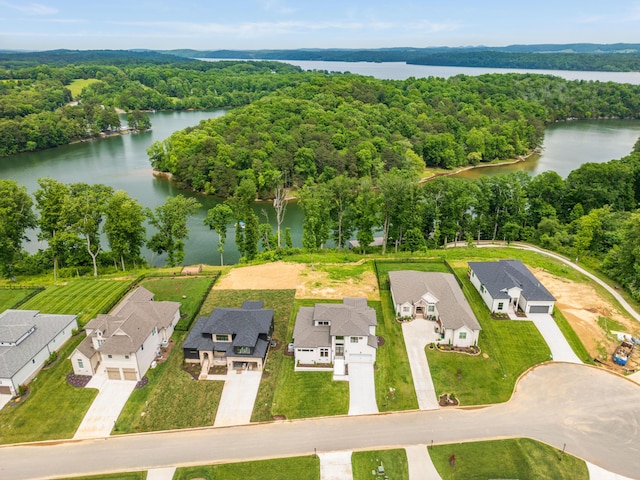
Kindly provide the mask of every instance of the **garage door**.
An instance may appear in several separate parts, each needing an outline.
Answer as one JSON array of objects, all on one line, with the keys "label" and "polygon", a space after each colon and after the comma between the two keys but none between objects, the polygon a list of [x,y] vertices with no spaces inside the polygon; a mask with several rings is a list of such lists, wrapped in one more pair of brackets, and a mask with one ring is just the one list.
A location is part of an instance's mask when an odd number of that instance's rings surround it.
[{"label": "garage door", "polygon": [[361,354],[351,354],[349,358],[349,362],[352,363],[361,363],[372,364],[372,357],[371,355]]},{"label": "garage door", "polygon": [[529,313],[534,313],[532,314],[538,313],[542,313],[546,314],[549,313],[549,306],[547,305],[532,305],[529,310]]},{"label": "garage door", "polygon": [[137,382],[137,374],[135,369],[129,368],[123,368],[122,370],[124,375],[124,379],[127,380],[136,380]]},{"label": "garage door", "polygon": [[108,379],[115,380],[121,380],[120,369],[118,368],[107,368],[106,371],[107,371]]},{"label": "garage door", "polygon": [[10,395],[12,394],[11,387],[9,386],[0,386],[0,394],[6,394]]}]

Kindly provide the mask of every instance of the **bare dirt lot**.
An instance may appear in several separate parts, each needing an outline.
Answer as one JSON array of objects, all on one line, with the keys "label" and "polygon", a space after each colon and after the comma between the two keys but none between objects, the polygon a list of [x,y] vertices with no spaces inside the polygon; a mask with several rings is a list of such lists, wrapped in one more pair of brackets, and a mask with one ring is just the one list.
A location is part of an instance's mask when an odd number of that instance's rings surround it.
[{"label": "bare dirt lot", "polygon": [[359,276],[342,280],[335,280],[330,278],[327,272],[316,270],[309,265],[294,263],[276,262],[261,265],[233,268],[216,282],[214,289],[253,289],[257,290],[272,289],[296,289],[296,298],[339,299],[346,297],[363,297],[373,300],[379,300],[377,281],[373,272],[364,272]]},{"label": "bare dirt lot", "polygon": [[[609,330],[619,330],[640,337],[640,324],[622,313],[610,302],[600,296],[592,286],[574,282],[552,275],[540,269],[535,269],[534,274],[557,299],[556,306],[562,312],[589,352],[592,358],[606,360],[610,367],[622,371],[622,368],[614,367],[610,357],[619,343],[614,335],[607,335],[603,327],[597,323],[600,317],[605,317],[622,326],[621,330],[609,326]],[[640,353],[635,352],[626,368],[638,368],[640,364],[639,359]]]}]

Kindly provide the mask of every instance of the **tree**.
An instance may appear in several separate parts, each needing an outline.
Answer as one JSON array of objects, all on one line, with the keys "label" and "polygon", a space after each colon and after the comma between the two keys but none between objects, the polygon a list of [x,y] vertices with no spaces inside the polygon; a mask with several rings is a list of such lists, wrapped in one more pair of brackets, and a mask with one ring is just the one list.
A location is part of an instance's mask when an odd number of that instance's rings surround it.
[{"label": "tree", "polygon": [[0,180],[0,260],[2,264],[2,272],[7,277],[12,278],[14,274],[14,262],[22,247],[22,241],[28,239],[25,235],[26,229],[36,227],[36,218],[32,209],[33,203],[25,187],[18,186],[17,182],[10,180]]},{"label": "tree", "polygon": [[333,239],[335,240],[338,250],[344,247],[347,239],[351,236],[352,231],[351,220],[351,215],[356,195],[357,187],[357,180],[341,175],[330,180],[327,184],[330,197],[330,210],[333,233]]},{"label": "tree", "polygon": [[136,109],[135,111],[128,113],[126,118],[128,126],[130,130],[147,130],[151,128],[151,122],[149,116],[146,112],[142,112]]},{"label": "tree", "polygon": [[285,181],[279,181],[274,188],[274,192],[273,207],[276,213],[277,239],[277,247],[281,249],[281,225],[284,219],[288,202],[286,195]]},{"label": "tree", "polygon": [[119,190],[114,193],[109,202],[106,209],[106,218],[104,229],[111,249],[114,255],[120,259],[121,267],[124,272],[125,268],[125,258],[135,263],[140,257],[140,251],[146,240],[146,230],[143,224],[145,217],[144,209],[137,201],[129,197],[126,192]]},{"label": "tree", "polygon": [[329,210],[328,197],[326,193],[326,188],[322,185],[305,185],[300,191],[300,199],[299,204],[304,214],[302,242],[303,248],[312,251],[321,247],[328,239],[330,230],[328,214]]},{"label": "tree", "polygon": [[246,219],[244,238],[244,257],[248,260],[253,260],[256,256],[258,252],[258,242],[260,238],[259,220],[256,214],[251,209]]},{"label": "tree", "polygon": [[199,207],[199,203],[193,198],[187,198],[181,195],[178,195],[173,197],[169,197],[164,204],[156,207],[154,211],[147,211],[147,215],[150,223],[158,230],[147,243],[148,247],[157,254],[167,253],[167,264],[172,267],[181,263],[184,258],[184,253],[185,241],[188,237],[187,219],[197,211]]},{"label": "tree", "polygon": [[70,234],[66,221],[66,211],[69,199],[69,189],[67,185],[49,178],[40,178],[38,181],[40,187],[35,193],[36,205],[40,215],[37,222],[39,227],[38,239],[47,241],[49,250],[53,259],[53,266],[54,282],[57,282],[57,277],[58,265],[66,250]]},{"label": "tree", "polygon": [[424,248],[426,244],[423,234],[419,228],[410,228],[405,234],[405,243],[407,248],[410,252],[410,258],[412,258],[413,252],[417,251]]},{"label": "tree", "polygon": [[208,226],[218,234],[218,251],[220,255],[220,266],[224,265],[223,255],[224,251],[224,245],[226,241],[227,229],[227,225],[233,220],[233,212],[230,206],[225,203],[220,203],[213,208],[208,210],[207,216],[204,220],[204,224]]},{"label": "tree", "polygon": [[100,241],[100,228],[109,201],[113,193],[113,189],[108,186],[100,184],[90,185],[82,182],[70,185],[70,194],[69,201],[66,212],[71,231],[83,238],[85,243],[86,249],[92,260],[94,273],[94,277],[98,277],[97,264],[97,257],[102,249]]},{"label": "tree", "polygon": [[361,250],[365,252],[367,247],[373,242],[373,229],[380,225],[380,196],[374,191],[372,183],[369,179],[363,179],[360,184],[354,207],[354,224],[357,229],[356,237],[360,245]]}]

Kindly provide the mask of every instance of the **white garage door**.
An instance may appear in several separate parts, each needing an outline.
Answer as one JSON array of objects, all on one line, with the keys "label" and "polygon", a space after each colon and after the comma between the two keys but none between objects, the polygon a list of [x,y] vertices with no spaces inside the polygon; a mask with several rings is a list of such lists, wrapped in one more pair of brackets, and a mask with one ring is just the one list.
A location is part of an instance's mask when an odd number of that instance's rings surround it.
[{"label": "white garage door", "polygon": [[547,305],[532,305],[529,310],[529,313],[535,314],[538,313],[542,313],[546,314],[549,313],[549,306]]},{"label": "white garage door", "polygon": [[351,354],[349,358],[349,362],[352,363],[362,363],[371,364],[373,363],[372,356],[373,355],[361,354]]}]

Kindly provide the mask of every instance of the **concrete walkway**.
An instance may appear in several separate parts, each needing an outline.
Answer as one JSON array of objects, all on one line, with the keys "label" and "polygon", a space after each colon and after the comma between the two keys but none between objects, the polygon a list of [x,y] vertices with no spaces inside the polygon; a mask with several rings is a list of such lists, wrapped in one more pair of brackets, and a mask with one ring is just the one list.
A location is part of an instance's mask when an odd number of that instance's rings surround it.
[{"label": "concrete walkway", "polygon": [[349,362],[349,391],[350,399],[348,415],[354,415],[373,414],[379,412],[377,405],[374,377],[373,364],[367,363]]},{"label": "concrete walkway", "polygon": [[96,374],[89,382],[85,388],[97,388],[99,392],[84,417],[73,438],[76,439],[82,439],[108,437],[114,427],[115,423],[137,382],[125,380],[108,380],[105,374]]},{"label": "concrete walkway", "polygon": [[606,470],[589,462],[585,462],[587,466],[589,474],[589,480],[634,480],[629,477],[623,476]]},{"label": "concrete walkway", "polygon": [[407,456],[409,475],[409,480],[442,480],[436,469],[431,459],[426,444],[405,447]]},{"label": "concrete walkway", "polygon": [[151,469],[147,471],[147,475],[146,480],[172,480],[176,469],[175,467],[169,467],[163,468]]},{"label": "concrete walkway", "polygon": [[343,451],[339,452],[318,453],[320,461],[320,480],[352,480],[353,476],[351,459],[352,453],[351,451]]},{"label": "concrete walkway", "polygon": [[214,427],[241,425],[250,423],[251,417],[261,378],[262,372],[245,370],[240,373],[232,369],[225,377],[225,383],[216,415],[214,423]]},{"label": "concrete walkway", "polygon": [[582,362],[573,351],[560,329],[550,314],[529,314],[528,317],[537,327],[551,351],[553,361],[558,361],[582,364]]},{"label": "concrete walkway", "polygon": [[434,342],[437,337],[434,328],[434,322],[419,319],[409,322],[402,322],[402,329],[408,356],[415,389],[420,410],[430,410],[439,408],[438,400],[436,396],[435,389],[424,349],[427,344]]}]

